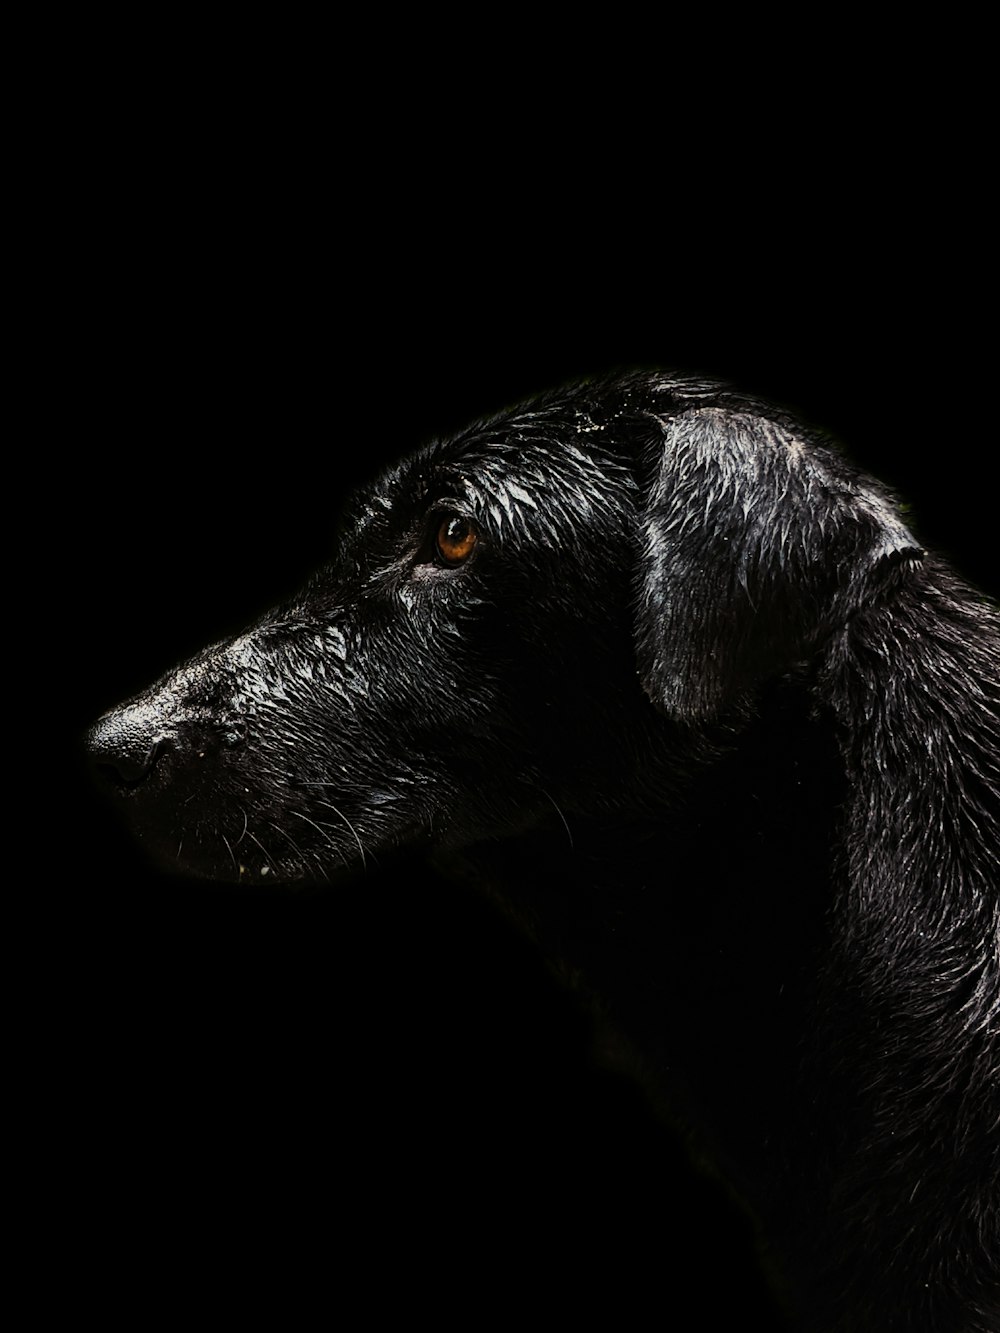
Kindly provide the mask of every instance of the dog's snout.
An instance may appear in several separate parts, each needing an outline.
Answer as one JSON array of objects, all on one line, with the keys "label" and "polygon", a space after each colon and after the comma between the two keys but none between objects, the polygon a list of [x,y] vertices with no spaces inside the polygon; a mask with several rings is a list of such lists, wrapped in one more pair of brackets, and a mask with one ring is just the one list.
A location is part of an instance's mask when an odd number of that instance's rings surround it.
[{"label": "dog's snout", "polygon": [[104,715],[91,728],[86,739],[91,762],[97,771],[119,786],[132,787],[138,786],[150,775],[168,744],[166,736],[149,725],[149,719],[144,717],[141,709],[125,707]]}]

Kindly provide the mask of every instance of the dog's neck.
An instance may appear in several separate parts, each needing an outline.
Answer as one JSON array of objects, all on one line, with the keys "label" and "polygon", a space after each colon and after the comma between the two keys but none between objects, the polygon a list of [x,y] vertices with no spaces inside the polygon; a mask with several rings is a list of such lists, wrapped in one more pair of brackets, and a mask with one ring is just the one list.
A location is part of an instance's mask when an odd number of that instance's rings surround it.
[{"label": "dog's neck", "polygon": [[931,561],[900,579],[891,595],[852,618],[830,645],[821,676],[820,692],[830,701],[843,733],[843,750],[851,792],[848,858],[849,910],[890,930],[920,916],[925,930],[937,922],[955,926],[955,909],[941,910],[948,899],[975,911],[996,886],[1000,837],[995,745],[1000,707],[1000,617],[938,563]]},{"label": "dog's neck", "polygon": [[[991,1063],[1000,1019],[1000,932],[996,904],[1000,823],[995,744],[1000,693],[1000,623],[995,611],[975,599],[947,570],[930,562],[899,585],[892,597],[855,617],[831,645],[819,683],[839,722],[849,787],[843,873],[831,919],[830,951],[819,993],[816,1055],[823,1116],[852,1148],[828,1167],[835,1196],[819,1195],[817,1213],[829,1212],[854,1240],[856,1281],[878,1283],[900,1252],[931,1253],[937,1217],[952,1216],[955,1252],[977,1253],[976,1187],[981,1165],[995,1159],[1000,1093]],[[874,1180],[895,1185],[883,1190],[878,1226],[871,1216]],[[921,1149],[927,1142],[943,1145],[940,1157],[932,1160]],[[897,1200],[892,1217],[883,1210],[887,1198]]]},{"label": "dog's neck", "polygon": [[[600,1053],[612,1063],[641,1068],[654,1095],[665,1089],[671,1111],[718,1134],[715,1147],[738,1179],[742,1161],[764,1162],[761,1178],[772,1171],[765,1142],[776,1142],[775,1120],[788,1116],[811,983],[823,947],[824,913],[830,899],[829,855],[843,798],[842,762],[828,723],[817,715],[804,681],[798,678],[766,689],[756,715],[710,746],[682,793],[668,774],[676,740],[671,723],[658,723],[668,781],[659,810],[645,816],[553,814],[548,826],[517,842],[482,845],[461,856],[478,887],[486,890],[530,934],[565,978],[593,999]],[[722,819],[726,836],[705,839]]]}]

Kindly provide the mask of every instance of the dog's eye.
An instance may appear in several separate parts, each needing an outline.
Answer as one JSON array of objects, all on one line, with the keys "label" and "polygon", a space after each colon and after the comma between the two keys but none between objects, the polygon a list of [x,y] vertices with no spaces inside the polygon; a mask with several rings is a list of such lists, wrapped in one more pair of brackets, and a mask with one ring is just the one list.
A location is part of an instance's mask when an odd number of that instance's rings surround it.
[{"label": "dog's eye", "polygon": [[443,518],[437,531],[436,542],[437,555],[444,564],[450,566],[457,566],[469,559],[475,549],[479,539],[477,529],[471,520],[456,514],[449,514]]}]

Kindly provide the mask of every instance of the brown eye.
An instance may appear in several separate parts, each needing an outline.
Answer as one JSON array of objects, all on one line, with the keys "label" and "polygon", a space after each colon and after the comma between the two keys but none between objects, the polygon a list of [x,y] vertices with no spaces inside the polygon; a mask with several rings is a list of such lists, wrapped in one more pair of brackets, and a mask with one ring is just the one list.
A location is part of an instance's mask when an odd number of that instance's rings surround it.
[{"label": "brown eye", "polygon": [[469,519],[453,514],[444,517],[438,529],[436,541],[437,553],[443,563],[449,566],[458,566],[465,562],[472,554],[478,542],[478,533],[474,524]]}]

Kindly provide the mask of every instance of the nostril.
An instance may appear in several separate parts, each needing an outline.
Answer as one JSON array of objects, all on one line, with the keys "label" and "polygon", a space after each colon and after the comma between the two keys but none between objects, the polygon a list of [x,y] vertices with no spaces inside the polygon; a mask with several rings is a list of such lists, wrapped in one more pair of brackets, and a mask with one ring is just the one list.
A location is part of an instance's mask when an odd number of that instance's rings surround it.
[{"label": "nostril", "polygon": [[94,769],[106,781],[118,786],[135,787],[149,777],[168,744],[163,735],[150,735],[151,728],[143,723],[144,719],[136,715],[137,710],[124,709],[105,716],[94,725],[86,739],[87,746]]},{"label": "nostril", "polygon": [[94,769],[108,780],[116,784],[130,787],[138,785],[151,773],[165,746],[161,740],[153,743],[144,755],[120,754],[111,758],[99,759],[94,755]]}]

